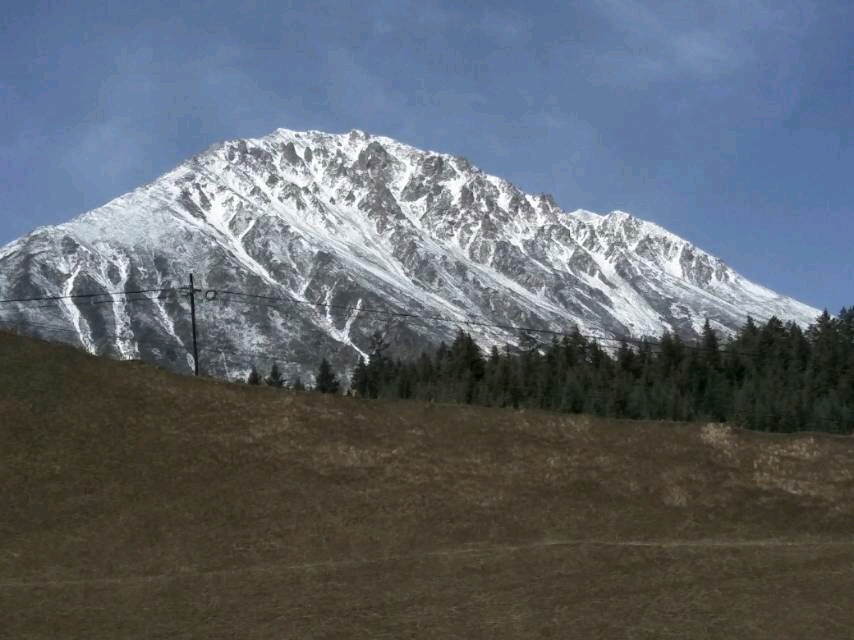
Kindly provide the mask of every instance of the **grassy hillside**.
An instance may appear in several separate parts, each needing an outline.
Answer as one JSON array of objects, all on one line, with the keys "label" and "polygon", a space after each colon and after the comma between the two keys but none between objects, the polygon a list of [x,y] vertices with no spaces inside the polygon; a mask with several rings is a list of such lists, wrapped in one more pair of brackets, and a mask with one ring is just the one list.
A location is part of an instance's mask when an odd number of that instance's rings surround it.
[{"label": "grassy hillside", "polygon": [[736,638],[849,638],[854,619],[854,441],[851,437],[763,435],[718,426],[603,421],[545,413],[360,400],[248,387],[173,375],[146,365],[97,359],[65,347],[0,333],[0,637],[19,638]]}]

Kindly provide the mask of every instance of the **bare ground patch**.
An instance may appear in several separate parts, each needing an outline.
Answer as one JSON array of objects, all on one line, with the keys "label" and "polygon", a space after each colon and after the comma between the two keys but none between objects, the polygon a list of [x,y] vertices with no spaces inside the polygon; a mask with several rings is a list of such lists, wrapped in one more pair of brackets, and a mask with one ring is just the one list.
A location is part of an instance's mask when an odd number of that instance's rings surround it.
[{"label": "bare ground patch", "polygon": [[147,367],[93,359],[76,351],[0,334],[0,631],[13,638],[345,638],[848,638],[854,622],[849,600],[854,586],[854,439],[814,435],[774,436],[744,432],[727,426],[596,420],[589,417],[335,398],[237,386],[175,376]]}]

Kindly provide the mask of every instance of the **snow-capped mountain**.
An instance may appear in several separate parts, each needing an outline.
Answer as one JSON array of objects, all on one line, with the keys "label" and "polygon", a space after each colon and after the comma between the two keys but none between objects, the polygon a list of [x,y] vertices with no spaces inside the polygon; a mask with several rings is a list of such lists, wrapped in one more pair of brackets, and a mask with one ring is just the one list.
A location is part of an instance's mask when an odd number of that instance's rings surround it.
[{"label": "snow-capped mountain", "polygon": [[[517,325],[606,336],[659,336],[664,329],[695,337],[708,317],[713,327],[727,334],[751,316],[811,323],[819,311],[746,280],[716,258],[658,226],[617,210],[607,215],[561,209],[549,195],[528,195],[503,179],[486,174],[462,158],[422,150],[359,131],[340,134],[278,130],[264,138],[229,141],[209,148],[156,180],[66,224],[42,228],[0,249],[0,299],[181,287],[192,271],[201,290],[197,303],[202,368],[206,373],[235,376],[275,358],[290,376],[314,368],[323,355],[343,369],[368,349],[369,335],[379,328],[396,351],[408,353],[454,335],[459,325],[424,318],[434,317],[501,325]],[[77,343],[94,352],[152,360],[180,370],[191,367],[189,306],[182,296],[167,292],[150,301],[119,297],[88,298],[0,305],[0,326],[17,325],[24,331]],[[517,331],[474,324],[467,327],[483,345],[518,341]],[[294,302],[228,294],[224,291],[245,292]],[[412,314],[392,320],[377,309]]]}]

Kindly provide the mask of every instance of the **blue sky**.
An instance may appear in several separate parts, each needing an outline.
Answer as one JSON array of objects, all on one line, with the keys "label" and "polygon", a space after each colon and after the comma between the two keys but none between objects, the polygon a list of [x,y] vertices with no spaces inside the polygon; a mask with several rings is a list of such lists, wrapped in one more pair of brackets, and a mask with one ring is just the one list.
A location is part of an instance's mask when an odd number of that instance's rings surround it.
[{"label": "blue sky", "polygon": [[359,128],[429,149],[464,155],[483,170],[503,176],[527,191],[552,193],[564,209],[626,210],[664,226],[723,259],[748,278],[831,312],[854,303],[854,152],[854,58],[850,31],[854,14],[851,2],[791,2],[780,0],[537,2],[283,2],[122,2],[107,3],[12,2],[4,4],[0,36],[0,245],[41,225],[62,222],[150,180],[218,140],[262,135],[280,127],[338,132]]}]

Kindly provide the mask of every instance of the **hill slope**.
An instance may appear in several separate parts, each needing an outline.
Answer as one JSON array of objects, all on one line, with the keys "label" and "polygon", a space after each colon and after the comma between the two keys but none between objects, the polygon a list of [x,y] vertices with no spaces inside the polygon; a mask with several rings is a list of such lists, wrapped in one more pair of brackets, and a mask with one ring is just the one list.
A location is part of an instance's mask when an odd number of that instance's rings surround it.
[{"label": "hill slope", "polygon": [[540,413],[369,401],[280,391],[181,377],[142,364],[100,360],[71,349],[0,333],[0,626],[6,637],[173,638],[535,638],[847,638],[854,621],[849,601],[854,581],[854,439],[812,436],[770,436],[705,425],[618,423]]},{"label": "hill slope", "polygon": [[[146,289],[185,285],[191,271],[204,288],[284,298],[280,304],[223,294],[201,306],[206,371],[217,375],[247,373],[253,354],[279,356],[288,378],[315,368],[321,352],[341,371],[368,349],[368,337],[388,319],[368,311],[377,308],[416,315],[570,331],[574,325],[591,335],[659,336],[665,329],[696,337],[707,317],[714,328],[727,334],[743,324],[748,314],[764,320],[772,315],[805,324],[815,319],[819,311],[748,281],[718,259],[656,225],[617,210],[607,215],[561,209],[549,196],[527,194],[500,177],[487,175],[462,158],[416,149],[393,140],[356,131],[345,134],[280,130],[260,139],[225,141],[194,157],[152,182],[64,225],[42,228],[0,250],[0,299]],[[188,371],[188,311],[172,296],[143,305],[107,297],[42,305],[0,306],[0,320],[38,329],[42,334],[71,341],[95,352],[154,361]],[[389,334],[399,352],[412,352],[453,335],[456,325],[399,319]],[[480,325],[471,327],[481,345],[517,341],[517,334]]]}]

